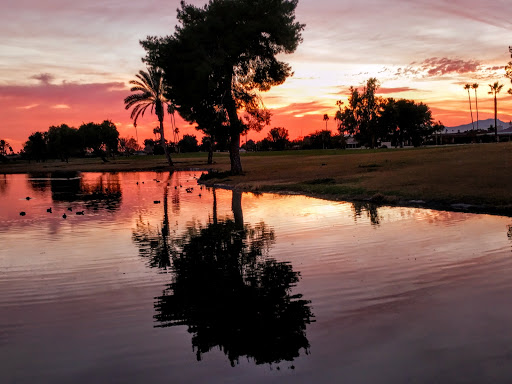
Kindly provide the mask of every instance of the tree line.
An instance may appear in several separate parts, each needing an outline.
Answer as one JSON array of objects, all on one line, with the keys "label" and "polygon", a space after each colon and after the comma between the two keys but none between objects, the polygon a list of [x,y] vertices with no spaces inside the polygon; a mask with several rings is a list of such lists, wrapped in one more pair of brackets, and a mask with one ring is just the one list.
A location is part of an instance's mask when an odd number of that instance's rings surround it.
[{"label": "tree line", "polygon": [[107,157],[112,156],[118,152],[119,138],[119,133],[114,123],[109,120],[106,120],[101,123],[95,123],[91,122],[82,124],[78,129],[64,124],[57,126],[51,126],[46,132],[38,131],[30,135],[24,146],[21,155],[31,160],[40,161],[44,161],[49,158],[59,158],[63,161],[68,162],[69,158],[73,156],[85,156],[88,152],[100,157],[107,162]]},{"label": "tree line", "polygon": [[[105,120],[101,123],[95,123],[91,122],[82,124],[78,129],[65,124],[49,127],[48,131],[37,131],[29,136],[20,154],[24,158],[38,162],[50,159],[59,159],[64,162],[68,162],[70,157],[77,157],[92,156],[99,157],[105,162],[111,157],[119,155],[132,155],[143,149],[133,137],[121,137],[114,123],[109,120]],[[203,143],[200,147],[195,135],[185,135],[176,143],[171,143],[164,139],[165,150],[161,145],[161,140],[145,139],[144,143],[147,154],[163,155],[166,149],[169,153],[176,152],[195,152],[201,150],[206,150],[207,146]],[[0,155],[5,156],[8,152],[13,153],[11,146],[4,140],[0,140]]]},{"label": "tree line", "polygon": [[377,78],[369,78],[362,90],[351,86],[347,105],[343,109],[343,102],[337,101],[338,108],[335,117],[338,123],[338,130],[345,137],[346,133],[354,137],[361,146],[376,148],[381,141],[388,141],[394,146],[402,147],[406,144],[420,146],[430,139],[437,132],[441,132],[444,128],[441,122],[434,122],[430,108],[424,103],[417,103],[413,100],[386,98],[380,97],[376,95],[379,85]]}]

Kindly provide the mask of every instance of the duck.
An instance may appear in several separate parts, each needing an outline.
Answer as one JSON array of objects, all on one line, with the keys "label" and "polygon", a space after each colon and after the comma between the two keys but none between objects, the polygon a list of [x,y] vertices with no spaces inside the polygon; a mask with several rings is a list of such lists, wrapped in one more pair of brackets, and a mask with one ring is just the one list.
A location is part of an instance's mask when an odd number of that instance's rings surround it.
[{"label": "duck", "polygon": [[26,212],[22,211],[18,214],[20,214],[20,216],[25,216],[26,214]]},{"label": "duck", "polygon": [[68,211],[72,211],[72,207],[68,207],[67,209]]},{"label": "duck", "polygon": [[67,217],[66,213],[65,212],[62,216],[63,219],[66,219]]},{"label": "duck", "polygon": [[51,207],[47,209],[48,214],[49,213],[52,213],[52,208]]},{"label": "duck", "polygon": [[154,204],[160,204],[161,201],[160,200],[156,200],[155,199]]},{"label": "duck", "polygon": [[76,215],[84,215],[84,211],[78,211],[77,210]]},{"label": "duck", "polygon": [[31,197],[28,196],[24,199],[28,200],[31,200]]}]

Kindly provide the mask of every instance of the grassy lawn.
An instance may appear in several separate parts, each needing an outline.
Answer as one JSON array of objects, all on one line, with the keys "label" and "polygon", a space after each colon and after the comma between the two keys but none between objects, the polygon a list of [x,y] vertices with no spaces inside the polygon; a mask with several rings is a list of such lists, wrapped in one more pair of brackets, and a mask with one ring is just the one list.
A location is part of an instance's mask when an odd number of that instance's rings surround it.
[{"label": "grassy lawn", "polygon": [[[460,203],[498,208],[502,212],[512,208],[512,143],[501,143],[408,149],[364,150],[321,150],[242,153],[243,175],[209,179],[207,183],[228,185],[251,191],[274,191],[300,193],[334,199],[372,199],[377,202],[400,204],[412,199],[422,200],[431,205],[445,205]],[[18,173],[61,170],[107,171],[163,170],[168,169],[163,156],[143,156],[116,159],[104,164],[98,159],[72,159],[69,164],[56,161],[29,164],[24,162],[0,165],[0,173]],[[229,157],[227,153],[215,153],[213,166],[206,166],[207,153],[173,155],[177,169],[210,168],[223,172],[229,170]]]}]

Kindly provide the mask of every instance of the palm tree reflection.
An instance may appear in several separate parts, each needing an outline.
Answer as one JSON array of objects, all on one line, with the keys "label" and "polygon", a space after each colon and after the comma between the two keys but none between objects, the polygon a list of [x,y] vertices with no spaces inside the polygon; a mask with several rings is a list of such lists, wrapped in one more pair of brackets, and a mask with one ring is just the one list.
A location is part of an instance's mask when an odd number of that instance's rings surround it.
[{"label": "palm tree reflection", "polygon": [[172,240],[169,235],[167,209],[164,203],[164,219],[161,231],[139,222],[132,237],[140,248],[141,255],[148,257],[150,266],[166,269],[172,267],[172,281],[155,301],[155,313],[156,327],[186,325],[192,336],[192,344],[199,361],[206,352],[216,347],[226,353],[233,367],[243,355],[259,364],[269,364],[292,360],[299,356],[302,349],[308,354],[309,344],[306,334],[306,325],[314,321],[309,301],[303,300],[301,294],[292,294],[292,289],[300,279],[300,274],[294,271],[290,263],[279,262],[267,255],[276,238],[273,229],[262,222],[255,225],[243,224],[241,194],[234,192],[232,204],[234,219],[218,219],[216,211],[216,198],[215,194],[213,218],[206,225],[192,224],[184,234]]}]

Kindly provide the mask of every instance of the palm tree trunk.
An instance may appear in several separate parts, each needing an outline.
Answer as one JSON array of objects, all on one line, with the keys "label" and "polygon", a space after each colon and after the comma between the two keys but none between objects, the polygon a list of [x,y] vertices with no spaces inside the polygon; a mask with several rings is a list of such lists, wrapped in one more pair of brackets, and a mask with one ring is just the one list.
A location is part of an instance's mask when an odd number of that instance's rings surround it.
[{"label": "palm tree trunk", "polygon": [[477,92],[475,87],[475,101],[476,105],[477,121],[477,132],[479,128],[479,116],[478,107]]},{"label": "palm tree trunk", "polygon": [[494,103],[495,119],[495,141],[498,142],[497,127],[497,95],[495,92],[494,97]]},{"label": "palm tree trunk", "polygon": [[165,155],[168,163],[172,168],[173,164],[173,163],[166,144],[165,142],[164,133],[163,118],[159,118],[160,128],[160,138],[161,144],[164,150]]},{"label": "palm tree trunk", "polygon": [[470,92],[468,88],[468,95],[469,99],[470,111],[472,123],[472,128],[474,131],[474,121],[472,111],[472,105],[470,96]]}]

